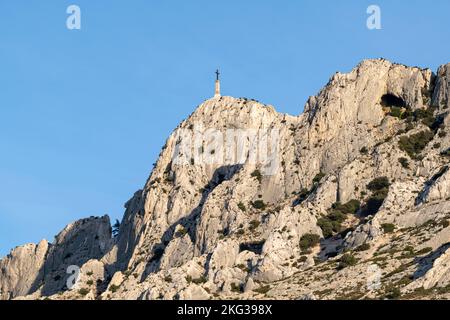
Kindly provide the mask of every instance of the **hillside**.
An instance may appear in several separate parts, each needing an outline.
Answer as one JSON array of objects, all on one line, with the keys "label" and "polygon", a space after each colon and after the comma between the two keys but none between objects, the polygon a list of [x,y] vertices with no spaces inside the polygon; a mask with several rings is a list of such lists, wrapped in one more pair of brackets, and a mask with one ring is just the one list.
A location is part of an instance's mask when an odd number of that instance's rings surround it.
[{"label": "hillside", "polygon": [[[308,100],[302,114],[295,116],[278,113],[272,106],[244,98],[218,97],[205,101],[170,135],[145,185],[125,205],[125,211],[117,237],[112,237],[109,217],[83,219],[67,226],[51,244],[45,241],[16,248],[0,262],[0,299],[351,299],[384,298],[391,299],[450,299],[450,118],[449,114],[450,64],[442,65],[435,75],[431,70],[404,66],[380,59],[363,61],[348,74],[336,73],[319,93]],[[75,289],[67,289],[67,268],[73,265],[80,266],[80,279]]]}]

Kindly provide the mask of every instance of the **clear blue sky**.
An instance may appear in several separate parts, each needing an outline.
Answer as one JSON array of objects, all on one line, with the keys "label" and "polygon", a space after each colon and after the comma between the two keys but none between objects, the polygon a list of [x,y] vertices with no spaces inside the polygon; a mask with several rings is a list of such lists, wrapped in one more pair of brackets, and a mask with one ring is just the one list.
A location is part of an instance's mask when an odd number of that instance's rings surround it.
[{"label": "clear blue sky", "polygon": [[[123,217],[123,205],[136,190],[142,187],[167,137],[180,121],[188,116],[198,104],[213,94],[214,70],[219,67],[222,72],[222,94],[253,98],[274,105],[279,111],[294,114],[301,113],[308,96],[316,94],[335,71],[347,72],[362,59],[383,57],[401,63],[435,69],[441,64],[450,62],[449,20],[450,4],[449,0],[417,1],[297,1],[231,0],[223,1],[199,0],[194,1],[142,0],[122,1],[80,0],[0,0],[0,257],[14,246],[46,238],[51,241],[54,235],[71,221],[87,216],[109,214],[113,219]],[[369,31],[366,27],[366,8],[374,2],[382,9],[382,30]],[[82,12],[82,29],[71,31],[66,28],[66,8],[71,4],[79,5]]]}]

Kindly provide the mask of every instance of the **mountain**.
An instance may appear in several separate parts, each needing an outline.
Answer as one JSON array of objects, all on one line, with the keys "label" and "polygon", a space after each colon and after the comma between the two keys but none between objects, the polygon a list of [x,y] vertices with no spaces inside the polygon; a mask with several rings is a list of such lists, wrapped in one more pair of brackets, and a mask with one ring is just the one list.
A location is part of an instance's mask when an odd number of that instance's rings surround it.
[{"label": "mountain", "polygon": [[[272,106],[244,98],[216,97],[206,101],[170,135],[143,189],[136,192],[125,205],[126,210],[116,237],[112,237],[109,217],[83,219],[67,226],[52,244],[45,241],[16,248],[0,262],[0,299],[363,299],[367,298],[450,299],[450,126],[449,105],[450,64],[442,65],[435,75],[431,70],[405,66],[379,59],[363,61],[348,74],[336,73],[318,95],[309,98],[302,114],[295,116],[277,113]],[[67,281],[72,275],[66,271],[71,266],[80,266],[79,280],[74,288]]]}]

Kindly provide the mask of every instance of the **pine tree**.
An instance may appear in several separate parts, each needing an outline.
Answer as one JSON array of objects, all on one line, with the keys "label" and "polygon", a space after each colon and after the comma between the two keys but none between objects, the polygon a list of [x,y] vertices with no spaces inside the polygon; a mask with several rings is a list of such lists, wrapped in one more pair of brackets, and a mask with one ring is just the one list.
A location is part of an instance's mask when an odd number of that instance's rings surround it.
[{"label": "pine tree", "polygon": [[120,223],[118,219],[116,219],[116,221],[113,226],[112,229],[112,233],[114,238],[115,238],[119,235]]}]

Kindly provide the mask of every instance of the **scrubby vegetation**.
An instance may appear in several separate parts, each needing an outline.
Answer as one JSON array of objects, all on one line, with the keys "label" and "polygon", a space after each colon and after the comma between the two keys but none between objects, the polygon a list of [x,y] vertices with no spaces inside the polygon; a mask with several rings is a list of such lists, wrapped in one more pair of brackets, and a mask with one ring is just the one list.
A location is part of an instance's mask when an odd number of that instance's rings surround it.
[{"label": "scrubby vegetation", "polygon": [[323,217],[318,220],[318,225],[322,230],[323,234],[325,238],[329,238],[332,237],[334,233],[337,233],[341,232],[341,224],[344,220],[333,221],[331,218],[327,217]]},{"label": "scrubby vegetation", "polygon": [[[411,108],[405,105],[400,98],[390,95],[385,95],[382,99],[382,106],[389,108],[389,115],[403,120],[406,119],[406,129],[399,131],[399,135],[409,131],[415,127],[415,123],[420,122],[431,130],[425,130],[409,136],[401,136],[398,144],[400,149],[404,151],[413,159],[420,159],[420,154],[432,139],[439,129],[444,127],[443,123],[444,117],[442,114],[435,115],[437,108],[433,106],[428,107],[423,109],[419,109],[412,111]],[[406,168],[406,162],[402,162],[402,165]]]},{"label": "scrubby vegetation", "polygon": [[328,215],[320,218],[318,221],[318,225],[322,230],[324,237],[328,238],[332,236],[336,233],[340,233],[342,230],[342,224],[346,219],[348,214],[356,214],[360,208],[360,201],[352,199],[348,202],[344,204],[338,202],[332,205],[332,206],[328,211]]},{"label": "scrubby vegetation", "polygon": [[85,288],[82,288],[78,290],[78,292],[81,296],[85,296],[90,292],[89,289]]},{"label": "scrubby vegetation", "polygon": [[386,290],[385,298],[391,300],[395,300],[400,298],[401,296],[401,292],[399,288],[395,287],[391,287]]},{"label": "scrubby vegetation", "polygon": [[345,214],[356,214],[359,209],[360,209],[361,205],[360,201],[353,199],[344,204],[339,203],[341,202],[336,202],[332,207],[333,211],[338,211]]},{"label": "scrubby vegetation", "polygon": [[403,112],[402,108],[398,107],[392,107],[390,111],[389,115],[397,118],[402,118]]},{"label": "scrubby vegetation", "polygon": [[358,252],[366,251],[370,249],[370,245],[369,243],[365,243],[361,245],[354,250]]},{"label": "scrubby vegetation", "polygon": [[109,288],[112,293],[115,293],[119,288],[119,286],[115,285],[111,285],[110,288]]},{"label": "scrubby vegetation", "polygon": [[325,174],[323,172],[319,172],[313,179],[313,184],[317,184],[321,182],[320,181],[324,178],[322,177],[325,177]]},{"label": "scrubby vegetation", "polygon": [[267,206],[264,202],[265,201],[259,200],[255,200],[257,201],[251,202],[252,207],[259,210],[265,210]]},{"label": "scrubby vegetation", "polygon": [[265,285],[253,290],[253,291],[261,294],[265,294],[271,289],[270,286],[271,285]]},{"label": "scrubby vegetation", "polygon": [[407,158],[403,157],[402,157],[398,159],[399,163],[401,164],[403,168],[408,169],[409,167],[409,160]]},{"label": "scrubby vegetation", "polygon": [[394,232],[395,228],[395,224],[385,223],[381,225],[382,228],[385,233],[390,233]]},{"label": "scrubby vegetation", "polygon": [[300,249],[304,252],[317,245],[320,241],[320,236],[316,234],[306,234],[302,236],[299,243]]},{"label": "scrubby vegetation", "polygon": [[361,216],[367,216],[376,214],[382,205],[386,197],[387,197],[390,185],[389,179],[386,177],[380,177],[371,181],[366,187],[372,192],[372,196],[367,199],[366,203],[361,210]]},{"label": "scrubby vegetation", "polygon": [[238,205],[237,205],[240,210],[244,212],[246,211],[246,209],[245,205],[241,202],[239,202]]},{"label": "scrubby vegetation", "polygon": [[434,136],[433,132],[429,131],[430,130],[426,130],[409,136],[400,137],[399,142],[399,148],[405,152],[413,159],[420,159],[419,155],[433,138]]},{"label": "scrubby vegetation", "polygon": [[258,170],[256,170],[251,173],[251,177],[253,177],[257,179],[260,184],[262,181],[262,175],[260,171]]},{"label": "scrubby vegetation", "polygon": [[344,254],[339,261],[338,268],[339,270],[343,269],[347,267],[356,265],[358,260],[352,255],[350,254]]},{"label": "scrubby vegetation", "polygon": [[259,227],[260,223],[261,222],[257,220],[254,220],[250,221],[249,225],[251,226],[248,228],[252,231]]},{"label": "scrubby vegetation", "polygon": [[298,197],[297,198],[294,202],[294,206],[295,206],[301,203],[307,199],[310,195],[314,193],[317,189],[321,180],[326,176],[323,172],[319,172],[313,179],[312,182],[312,186],[309,190],[305,188],[301,189],[301,191],[297,193]]},{"label": "scrubby vegetation", "polygon": [[388,189],[390,185],[389,179],[387,177],[383,176],[383,177],[376,178],[370,182],[367,186],[367,187],[370,191],[377,192]]},{"label": "scrubby vegetation", "polygon": [[433,251],[434,250],[430,247],[426,247],[416,252],[417,255],[421,255],[426,254]]},{"label": "scrubby vegetation", "polygon": [[194,279],[191,280],[192,283],[197,284],[197,285],[202,284],[207,282],[207,278],[205,276],[201,276],[201,277]]}]

